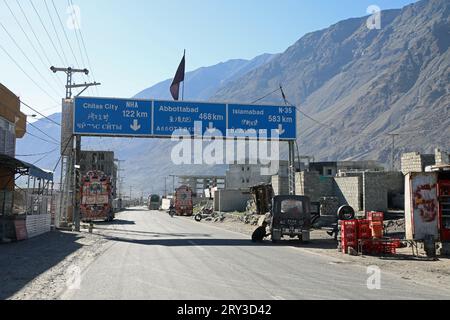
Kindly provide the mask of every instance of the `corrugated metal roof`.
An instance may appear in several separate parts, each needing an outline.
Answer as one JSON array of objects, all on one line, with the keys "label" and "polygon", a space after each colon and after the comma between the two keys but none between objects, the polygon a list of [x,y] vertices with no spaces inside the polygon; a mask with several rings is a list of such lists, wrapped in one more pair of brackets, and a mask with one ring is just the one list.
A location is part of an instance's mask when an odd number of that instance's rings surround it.
[{"label": "corrugated metal roof", "polygon": [[0,154],[0,167],[4,167],[16,170],[23,170],[27,171],[28,175],[33,177],[50,181],[53,181],[53,173],[39,168],[33,165],[28,163],[9,156],[8,155]]}]

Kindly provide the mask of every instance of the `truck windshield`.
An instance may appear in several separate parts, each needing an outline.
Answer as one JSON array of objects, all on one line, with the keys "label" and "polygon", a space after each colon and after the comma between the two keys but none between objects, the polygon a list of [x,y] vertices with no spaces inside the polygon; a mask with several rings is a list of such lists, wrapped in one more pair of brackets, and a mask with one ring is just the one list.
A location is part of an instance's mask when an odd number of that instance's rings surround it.
[{"label": "truck windshield", "polygon": [[284,214],[290,214],[292,213],[297,214],[301,214],[304,212],[303,207],[303,202],[296,200],[283,200],[281,204],[281,213]]}]

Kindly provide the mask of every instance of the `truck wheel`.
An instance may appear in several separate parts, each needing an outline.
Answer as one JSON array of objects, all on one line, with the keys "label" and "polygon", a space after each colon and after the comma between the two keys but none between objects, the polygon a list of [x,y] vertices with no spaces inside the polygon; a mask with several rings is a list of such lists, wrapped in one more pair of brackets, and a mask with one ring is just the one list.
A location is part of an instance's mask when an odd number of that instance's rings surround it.
[{"label": "truck wheel", "polygon": [[274,233],[276,232],[272,232],[271,236],[272,240],[272,244],[273,242],[274,244],[280,241],[281,239],[281,234],[278,232]]}]

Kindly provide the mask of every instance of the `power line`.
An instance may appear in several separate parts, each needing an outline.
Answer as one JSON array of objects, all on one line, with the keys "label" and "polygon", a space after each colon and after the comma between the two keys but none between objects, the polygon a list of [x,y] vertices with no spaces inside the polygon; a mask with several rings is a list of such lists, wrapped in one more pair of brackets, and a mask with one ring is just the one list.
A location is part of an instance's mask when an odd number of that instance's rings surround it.
[{"label": "power line", "polygon": [[53,48],[63,64],[64,62],[64,60],[63,60],[61,55],[55,45],[53,40],[44,23],[41,16],[35,6],[32,0],[29,0],[29,1],[41,24],[53,47]]},{"label": "power line", "polygon": [[5,53],[13,62],[34,84],[44,93],[52,100],[56,103],[57,103],[56,99],[52,97],[53,96],[49,94],[47,90],[44,89],[30,76],[20,65],[8,52],[0,43],[0,50],[1,48]]},{"label": "power line", "polygon": [[[52,64],[52,63],[47,54],[45,49],[35,31],[33,27],[28,18],[28,17],[23,8],[18,0],[16,0],[17,5],[23,16],[34,36],[47,61],[50,67]],[[61,86],[64,86],[60,78],[56,76],[57,79]]]},{"label": "power line", "polygon": [[31,65],[36,72],[49,87],[51,87],[51,89],[55,91],[56,95],[57,94],[57,90],[53,87],[43,75],[37,68],[25,52],[20,46],[14,38],[8,31],[4,25],[0,21],[0,25],[3,29],[10,39],[24,56],[26,59]]},{"label": "power line", "polygon": [[58,143],[55,143],[55,142],[44,139],[29,132],[26,132],[26,134],[31,136],[42,141],[46,142],[51,144],[58,145]]},{"label": "power line", "polygon": [[[60,27],[62,30],[66,41],[69,47],[71,53],[75,60],[76,64],[78,68],[85,67],[84,65],[82,66],[81,66],[73,48],[70,40],[65,28],[58,10],[55,4],[54,0],[50,0],[52,1],[52,5],[58,19]],[[80,57],[83,59],[83,56]],[[87,79],[89,80],[89,76]],[[77,36],[76,32],[75,33]]]},{"label": "power line", "polygon": [[[46,116],[20,99],[19,98],[19,102],[31,110],[35,112],[46,119],[47,120],[59,126],[62,126],[59,123]],[[8,92],[4,88],[0,87],[0,89],[4,91],[4,92]],[[3,104],[5,107],[9,107],[7,106]],[[10,109],[12,110],[11,107]]]},{"label": "power line", "polygon": [[42,157],[33,163],[33,165],[36,165],[43,160],[52,154],[57,150],[60,148],[55,148],[55,149],[42,156]]},{"label": "power line", "polygon": [[45,119],[61,127],[61,124],[44,115],[35,109],[30,106],[26,103],[21,100],[20,99],[20,103],[24,105],[28,108],[37,113]]},{"label": "power line", "polygon": [[[78,48],[80,53],[81,61],[84,67],[86,64],[86,63],[84,59],[84,55],[82,50],[82,46],[80,41],[81,35],[80,27],[74,13],[72,13],[72,22],[74,25],[74,31]],[[74,7],[73,3],[71,0],[67,0],[68,5],[73,11]],[[92,95],[92,90],[90,87],[89,90],[91,93]],[[89,74],[87,77],[90,82]],[[80,38],[79,36],[78,34],[80,34]]]},{"label": "power line", "polygon": [[48,5],[47,2],[47,0],[44,0],[45,7],[49,17],[54,31],[63,55],[65,63],[68,65],[69,65],[69,63],[63,47],[58,33],[52,16]]},{"label": "power line", "polygon": [[54,149],[46,152],[32,154],[16,155],[16,157],[33,157],[45,155],[50,154],[56,151],[57,150],[59,149],[57,148]]},{"label": "power line", "polygon": [[[45,70],[49,69],[48,68],[41,55],[33,43],[25,30],[13,11],[9,5],[6,0],[2,0],[6,6],[24,35],[28,41],[32,48],[44,67]],[[58,77],[55,78],[51,77],[56,81],[57,85],[57,86],[62,85],[62,83]]]},{"label": "power line", "polygon": [[66,31],[61,19],[60,15],[57,8],[56,7],[54,0],[50,0],[52,1],[52,5],[56,14],[58,18],[59,23],[65,37],[67,43],[74,58],[77,65],[77,67],[81,67],[75,54]]},{"label": "power line", "polygon": [[46,133],[38,127],[31,123],[27,121],[27,125],[28,124],[33,127],[33,128],[37,130],[45,136],[49,138],[55,142],[58,143],[60,142],[58,141],[54,138]]},{"label": "power line", "polygon": [[[49,135],[33,124],[27,121],[26,122],[45,136],[53,140],[53,142],[42,138],[28,132],[24,132],[36,138],[46,142],[58,145],[59,143],[58,141]],[[0,105],[7,107],[7,105],[3,104],[0,100]]]},{"label": "power line", "polygon": [[252,104],[254,104],[262,100],[263,100],[273,94],[279,91],[280,89],[281,88],[277,88],[277,89],[272,92],[271,92],[260,98],[252,102]]}]

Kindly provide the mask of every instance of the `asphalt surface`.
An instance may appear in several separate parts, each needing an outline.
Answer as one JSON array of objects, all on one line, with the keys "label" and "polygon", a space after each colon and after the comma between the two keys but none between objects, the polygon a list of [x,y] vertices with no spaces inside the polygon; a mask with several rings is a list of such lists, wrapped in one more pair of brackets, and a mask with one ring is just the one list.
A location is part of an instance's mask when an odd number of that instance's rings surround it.
[{"label": "asphalt surface", "polygon": [[288,243],[274,245],[269,241],[263,244],[253,244],[246,236],[181,217],[172,218],[164,213],[145,210],[141,208],[119,214],[114,224],[100,224],[95,232],[103,234],[113,245],[101,255],[81,274],[81,286],[64,291],[60,299],[129,299],[234,300],[247,299],[252,300],[331,299],[450,299],[450,292],[424,284],[418,284],[395,275],[381,272],[381,290],[368,290],[367,282],[369,275],[365,267],[349,264],[335,258],[315,253],[313,249],[303,248],[300,243]]}]

